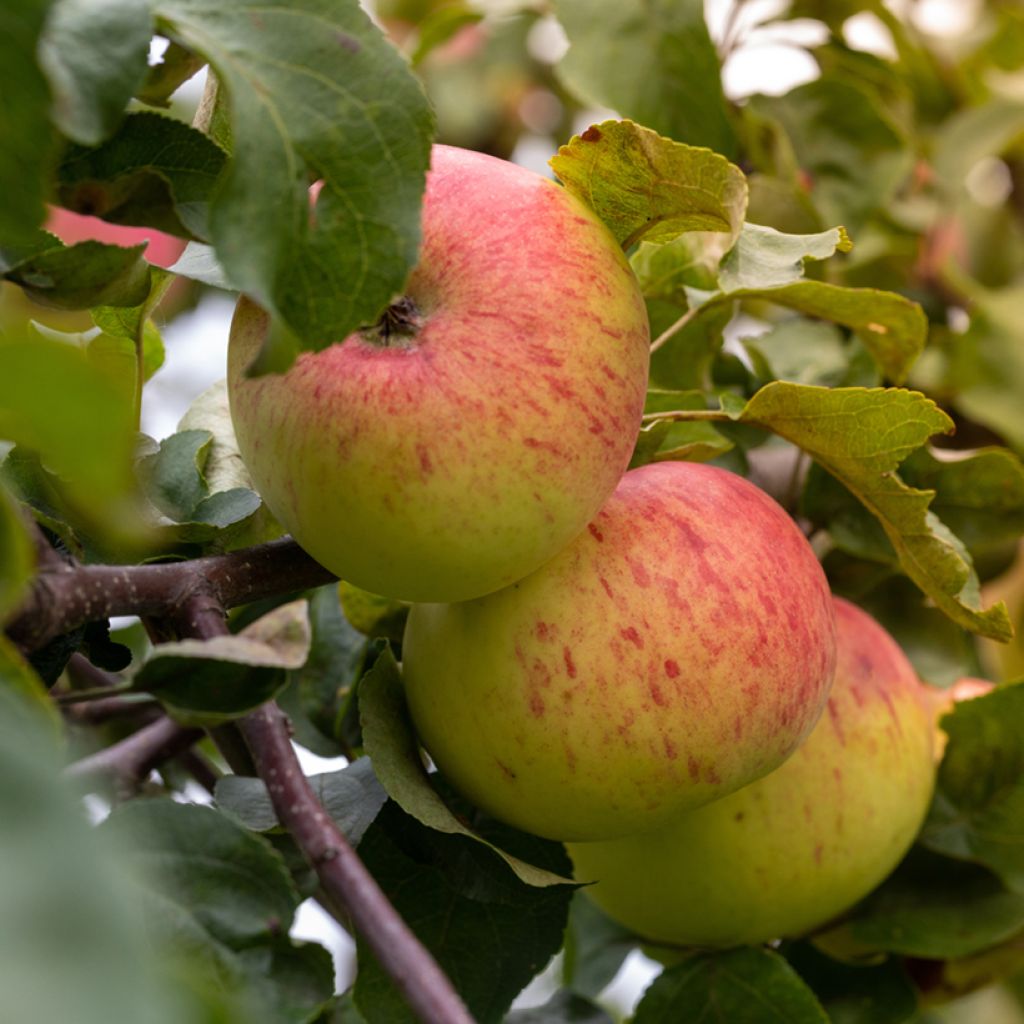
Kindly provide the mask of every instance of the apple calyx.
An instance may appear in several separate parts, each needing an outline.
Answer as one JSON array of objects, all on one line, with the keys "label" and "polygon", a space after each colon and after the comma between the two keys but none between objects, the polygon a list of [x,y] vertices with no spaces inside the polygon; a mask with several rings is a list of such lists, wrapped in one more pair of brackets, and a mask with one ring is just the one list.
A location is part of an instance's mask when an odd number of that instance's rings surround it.
[{"label": "apple calyx", "polygon": [[360,328],[359,333],[362,339],[368,343],[381,347],[409,347],[424,325],[424,318],[419,308],[412,298],[406,295],[402,295],[391,302],[381,315],[376,324]]}]

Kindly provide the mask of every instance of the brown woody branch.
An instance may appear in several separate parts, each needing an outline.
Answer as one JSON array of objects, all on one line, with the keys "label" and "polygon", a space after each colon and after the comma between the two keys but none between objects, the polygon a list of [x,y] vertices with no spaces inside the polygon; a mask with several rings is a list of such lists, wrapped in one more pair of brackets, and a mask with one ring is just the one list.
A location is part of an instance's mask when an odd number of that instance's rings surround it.
[{"label": "brown woody branch", "polygon": [[40,559],[39,570],[27,600],[7,628],[8,635],[25,651],[35,651],[53,638],[92,621],[119,615],[165,616],[175,614],[199,594],[220,608],[228,608],[267,597],[321,585],[337,579],[288,538],[239,551],[180,562],[132,566],[80,565],[49,557]]},{"label": "brown woody branch", "polygon": [[203,736],[202,730],[182,727],[167,717],[161,717],[120,742],[71,764],[64,774],[75,779],[91,779],[98,776],[111,778],[121,792],[132,794],[155,767],[185,751]]},{"label": "brown woody branch", "polygon": [[[280,822],[286,828],[316,872],[326,893],[345,908],[351,921],[423,1024],[474,1024],[470,1015],[445,974],[398,914],[345,837],[321,805],[305,777],[292,746],[286,718],[273,701],[240,719],[238,724]],[[224,611],[208,593],[199,593],[179,607],[174,619],[178,634],[209,638],[227,633]]]}]

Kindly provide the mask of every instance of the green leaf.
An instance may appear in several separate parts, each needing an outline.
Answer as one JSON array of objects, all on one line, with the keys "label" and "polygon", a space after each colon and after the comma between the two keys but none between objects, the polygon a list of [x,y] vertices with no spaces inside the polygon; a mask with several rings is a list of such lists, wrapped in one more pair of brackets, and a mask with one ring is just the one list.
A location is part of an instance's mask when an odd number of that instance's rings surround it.
[{"label": "green leaf", "polygon": [[579,994],[565,990],[559,990],[544,1004],[534,1008],[515,1011],[506,1017],[505,1024],[614,1024],[612,1017],[604,1010]]},{"label": "green leaf", "polygon": [[838,251],[846,253],[852,249],[852,244],[844,228],[840,226],[823,232],[807,235],[786,234],[769,227],[745,223],[734,246],[723,259],[719,274],[719,286],[722,291],[728,292],[746,289],[764,289],[781,287],[804,278],[804,264],[810,260],[825,260]]},{"label": "green leaf", "polygon": [[942,959],[969,955],[999,943],[1024,929],[1024,896],[1006,890],[998,878],[979,866],[949,859],[916,848],[893,875],[863,903],[850,921],[837,929],[835,935],[846,937],[865,951],[881,951],[931,959]]},{"label": "green leaf", "polygon": [[923,349],[927,335],[927,320],[919,305],[895,293],[868,288],[850,288],[807,280],[776,288],[746,289],[712,295],[697,311],[698,318],[705,316],[718,304],[739,299],[765,301],[853,329],[885,375],[896,382],[901,382]]},{"label": "green leaf", "polygon": [[329,951],[317,943],[292,943],[282,942],[239,951],[237,957],[243,968],[252,979],[259,979],[257,989],[267,990],[276,1021],[286,1024],[313,1024],[331,999],[334,991],[334,961]]},{"label": "green leaf", "polygon": [[176,262],[171,266],[170,271],[175,275],[184,277],[223,290],[232,291],[236,290],[229,279],[227,270],[221,265],[213,248],[202,243],[190,242]]},{"label": "green leaf", "polygon": [[846,222],[856,232],[864,220],[890,200],[911,169],[913,157],[904,134],[869,85],[855,79],[837,77],[812,81],[777,97],[757,96],[749,101],[748,112],[782,125],[800,170],[810,180],[812,201],[826,223]]},{"label": "green leaf", "polygon": [[[279,316],[305,347],[322,347],[372,321],[401,288],[416,258],[419,241],[419,211],[433,126],[426,98],[405,63],[354,0],[301,0],[285,5],[267,0],[226,0],[213,6],[200,0],[156,0],[159,30],[184,47],[209,59],[226,94],[232,129],[232,155],[210,211],[210,229],[215,249],[233,284]],[[324,179],[312,217],[307,187],[314,177]]]},{"label": "green leaf", "polygon": [[557,5],[558,16],[572,45],[556,71],[569,89],[588,104],[613,108],[623,115],[678,141],[711,148],[731,157],[737,147],[722,88],[719,61],[704,20],[704,8],[700,0],[591,0],[587,3],[565,0]]},{"label": "green leaf", "polygon": [[[540,971],[561,945],[572,887],[568,886],[537,887],[525,885],[493,850],[462,835],[448,835],[423,826],[389,800],[360,843],[360,856],[404,920],[430,951],[459,991],[477,1024],[498,1024],[524,985]],[[410,1024],[415,1018],[389,978],[360,939],[355,1004],[368,1021]]]},{"label": "green leaf", "polygon": [[100,217],[111,223],[144,226],[190,239],[209,239],[208,210],[210,197],[226,162],[226,154],[204,134],[179,121],[149,111],[129,114],[113,136],[97,147],[71,146],[64,152],[57,174],[57,200],[59,205],[79,213]]},{"label": "green leaf", "polygon": [[840,332],[834,325],[798,316],[784,320],[764,334],[742,339],[742,343],[755,369],[757,375],[765,384],[775,379],[804,384],[835,386],[847,383],[850,357]]},{"label": "green leaf", "polygon": [[78,1024],[110,1024],[114,1021],[131,1021],[140,1024],[180,1024],[186,1017],[171,990],[155,980],[156,961],[149,954],[132,888],[126,881],[122,854],[86,823],[79,801],[57,777],[63,758],[48,721],[20,698],[4,655],[6,640],[0,635],[0,819],[5,823],[0,832],[0,977],[4,1015],[12,1021],[71,1022]]},{"label": "green leaf", "polygon": [[1024,102],[998,96],[988,102],[976,107],[966,107],[947,119],[936,137],[933,164],[936,174],[945,188],[953,192],[962,189],[969,171],[985,157],[1002,155],[1024,136]]},{"label": "green leaf", "polygon": [[962,274],[954,282],[971,306],[971,321],[967,333],[956,337],[948,353],[944,387],[953,394],[956,407],[974,422],[987,426],[1000,435],[1019,452],[1024,453],[1024,404],[1019,399],[1024,390],[1024,321],[1020,313],[1024,299],[1024,286],[1015,284],[1001,289],[984,288]]},{"label": "green leaf", "polygon": [[4,633],[0,633],[0,696],[9,696],[17,699],[17,710],[34,715],[36,723],[48,723],[51,730],[51,739],[63,736],[63,725],[58,711],[43,682]]},{"label": "green leaf", "polygon": [[582,891],[574,895],[571,905],[564,950],[563,983],[573,991],[595,999],[616,976],[628,956],[637,946],[637,936],[605,915]]},{"label": "green leaf", "polygon": [[178,720],[186,724],[216,725],[248,712],[273,697],[286,683],[285,671],[303,665],[311,642],[304,600],[277,607],[237,635],[226,635],[205,640],[187,639],[158,645],[133,679],[133,689],[155,695]]},{"label": "green leaf", "polygon": [[[186,419],[192,422],[208,422],[224,431],[216,441],[207,429],[182,430],[162,441],[157,452],[139,459],[137,470],[141,483],[152,504],[177,525],[165,530],[171,542],[215,545],[224,550],[266,541],[280,535],[282,531],[263,506],[242,463],[229,419],[225,425],[216,411],[218,397],[226,398],[222,387],[219,392],[208,391],[199,407]],[[211,472],[215,471],[217,488],[212,487],[207,474],[208,463],[215,458]],[[243,481],[249,486],[228,486],[236,480]]]},{"label": "green leaf", "polygon": [[747,184],[740,169],[715,152],[675,142],[631,121],[605,121],[572,138],[549,163],[567,189],[592,208],[626,250],[642,240],[665,243],[686,232],[702,231],[724,234],[723,251],[739,236],[747,201]]},{"label": "green leaf", "polygon": [[71,345],[36,336],[32,338],[0,337],[0,435],[39,454],[52,474],[50,484],[60,489],[49,497],[59,505],[51,511],[84,519],[106,537],[139,537],[140,530],[130,463],[135,441],[131,392],[104,367],[96,365],[86,352]]},{"label": "green leaf", "polygon": [[410,607],[408,603],[363,590],[345,581],[338,583],[338,596],[346,618],[355,629],[369,638],[381,637],[397,643],[401,642]]},{"label": "green leaf", "polygon": [[[230,521],[231,529],[227,535],[218,537],[218,545],[225,550],[267,542],[282,536],[284,531],[255,493],[255,486],[241,456],[231,419],[226,381],[221,380],[195,398],[178,425],[179,432],[203,431],[211,434],[211,442],[202,471],[210,495],[193,510],[193,517],[211,523],[212,504],[220,492],[229,492],[237,506]],[[246,518],[240,518],[245,503],[252,504],[255,498],[257,508]]]},{"label": "green leaf", "polygon": [[776,382],[761,389],[736,417],[739,421],[760,424],[802,448],[850,490],[880,522],[906,574],[955,622],[979,634],[1007,640],[1012,634],[1006,608],[1001,604],[987,610],[981,609],[979,587],[969,554],[962,544],[928,508],[934,494],[909,488],[896,474],[896,468],[909,453],[924,444],[932,434],[950,431],[952,422],[932,401],[917,393],[899,389],[821,388]]},{"label": "green leaf", "polygon": [[[387,799],[387,795],[376,779],[369,758],[363,757],[341,770],[309,776],[308,781],[321,804],[352,845],[357,845]],[[265,785],[260,779],[228,774],[217,782],[215,796],[218,806],[234,815],[249,829],[259,832],[266,832],[280,827],[278,820]]]},{"label": "green leaf", "polygon": [[842,963],[824,955],[807,942],[791,945],[783,951],[787,960],[813,991],[825,1010],[831,1024],[905,1024],[915,1019],[918,1011],[916,994],[901,964],[892,958],[880,965],[866,965]]},{"label": "green leaf", "polygon": [[18,507],[4,486],[0,485],[0,626],[19,605],[24,598],[35,569],[35,552]]},{"label": "green leaf", "polygon": [[1019,458],[1007,449],[994,448],[954,453],[924,448],[910,455],[900,471],[910,486],[936,491],[931,508],[968,548],[975,558],[1013,544],[1024,532],[1024,466]]},{"label": "green leaf", "polygon": [[149,4],[138,0],[58,0],[52,6],[39,50],[39,60],[49,79],[54,98],[53,115],[56,124],[67,137],[86,145],[96,145],[112,133],[123,116],[125,108],[147,74],[149,45],[154,30]]},{"label": "green leaf", "polygon": [[64,246],[52,236],[45,236],[40,245],[25,253],[0,250],[0,277],[20,286],[30,298],[42,305],[65,310],[83,309],[95,306],[140,306],[151,293],[150,265],[143,259],[145,244],[127,248],[93,241]]},{"label": "green leaf", "polygon": [[378,659],[360,683],[359,704],[364,743],[378,778],[390,797],[405,811],[430,828],[440,832],[470,838],[491,849],[505,861],[520,881],[535,887],[571,885],[571,880],[522,861],[493,845],[457,818],[433,786],[424,768],[406,706],[398,666],[389,648]]},{"label": "green leaf", "polygon": [[[139,800],[117,807],[98,832],[117,847],[135,871],[137,891],[130,896],[132,903],[141,905],[154,954],[164,962],[188,961],[198,973],[198,983],[238,1006],[231,1024],[311,1024],[330,998],[333,988],[333,965],[327,952],[314,944],[292,944],[286,937],[300,899],[282,859],[262,837],[254,835],[213,809],[163,800]],[[177,1020],[208,1020],[204,1017],[184,1015]]]},{"label": "green leaf", "polygon": [[99,831],[123,850],[162,900],[153,908],[159,916],[162,907],[187,916],[192,924],[224,944],[237,947],[259,943],[289,930],[299,901],[282,860],[265,841],[210,808],[181,804],[168,800],[136,800],[117,807]]},{"label": "green leaf", "polygon": [[341,717],[367,664],[370,653],[369,643],[346,620],[342,614],[336,585],[327,585],[310,592],[309,611],[312,633],[312,642],[308,658],[302,667],[290,673],[287,688],[278,696],[279,704],[292,721],[296,740],[320,756],[335,757],[347,752],[342,743]]},{"label": "green leaf", "polygon": [[932,850],[979,863],[998,874],[1011,889],[1024,896],[1024,684],[1002,687],[984,696],[958,703],[952,713],[944,716],[940,724],[950,737],[939,772],[935,800],[920,840]]},{"label": "green leaf", "polygon": [[56,158],[56,134],[49,123],[50,97],[48,85],[35,59],[36,49],[50,3],[45,0],[6,0],[0,9],[0,116],[0,137],[7,141],[0,149],[0,238],[9,243],[29,243],[43,221],[51,166]]},{"label": "green leaf", "polygon": [[192,430],[175,434],[161,442],[158,452],[139,460],[137,471],[149,498],[163,513],[178,522],[187,521],[198,504],[208,493],[208,486],[203,473],[213,437],[208,431]]},{"label": "green leaf", "polygon": [[676,1024],[681,1021],[699,1021],[718,1024],[828,1024],[828,1019],[814,995],[781,956],[767,949],[746,948],[722,953],[696,956],[664,971],[646,991],[635,1013],[634,1024]]}]

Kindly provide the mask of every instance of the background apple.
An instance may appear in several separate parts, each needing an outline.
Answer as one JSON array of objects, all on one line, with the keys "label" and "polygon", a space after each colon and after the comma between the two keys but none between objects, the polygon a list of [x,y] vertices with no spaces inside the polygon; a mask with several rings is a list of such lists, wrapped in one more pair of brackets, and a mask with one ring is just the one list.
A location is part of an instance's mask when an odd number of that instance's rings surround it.
[{"label": "background apple", "polygon": [[315,354],[303,354],[287,374],[248,380],[243,374],[263,341],[268,317],[244,297],[235,312],[229,352],[229,383],[233,417],[241,450],[261,494],[275,515],[313,556],[345,579],[371,592],[411,600],[457,600],[479,596],[524,577],[561,550],[602,506],[628,464],[640,422],[647,378],[649,335],[644,302],[622,252],[601,222],[563,189],[532,172],[478,153],[436,146],[423,209],[423,245],[404,298],[379,325]]},{"label": "background apple", "polygon": [[837,599],[838,663],[827,712],[808,739],[780,769],[729,797],[682,815],[662,831],[612,842],[575,844],[570,848],[578,880],[598,880],[586,893],[613,918],[648,939],[676,945],[725,947],[803,934],[829,922],[873,889],[895,866],[913,841],[927,811],[934,782],[932,701],[899,646],[873,619],[852,604]]},{"label": "background apple", "polygon": [[458,605],[414,605],[405,631],[404,662],[409,705],[422,741],[442,772],[474,802],[507,823],[553,839],[593,839],[627,834],[656,825],[671,813],[723,796],[779,766],[811,728],[822,710],[835,665],[833,609],[824,574],[803,535],[776,502],[738,475],[707,465],[666,461],[629,472],[596,518],[574,543],[532,576],[494,595]]}]

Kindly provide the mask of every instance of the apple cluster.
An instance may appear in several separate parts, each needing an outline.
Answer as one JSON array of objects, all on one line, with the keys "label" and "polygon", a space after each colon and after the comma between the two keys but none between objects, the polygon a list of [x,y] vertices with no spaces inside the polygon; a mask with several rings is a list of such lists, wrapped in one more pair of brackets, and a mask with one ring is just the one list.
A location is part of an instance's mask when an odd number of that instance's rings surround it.
[{"label": "apple cluster", "polygon": [[641,422],[648,373],[649,331],[644,301],[621,248],[597,217],[563,188],[531,172],[485,155],[436,146],[424,200],[421,257],[405,291],[377,323],[299,359],[284,375],[245,376],[268,331],[268,317],[253,301],[241,299],[232,327],[228,374],[232,416],[244,460],[271,511],[309,552],[339,576],[368,590],[413,602],[402,648],[408,705],[424,746],[447,779],[495,818],[566,843],[591,897],[616,919],[650,940],[690,946],[732,945],[806,933],[846,910],[890,872],[915,836],[928,806],[934,775],[932,708],[897,644],[865,612],[832,597],[819,561],[796,524],[771,498],[740,476],[709,465],[668,461],[626,471]]}]

